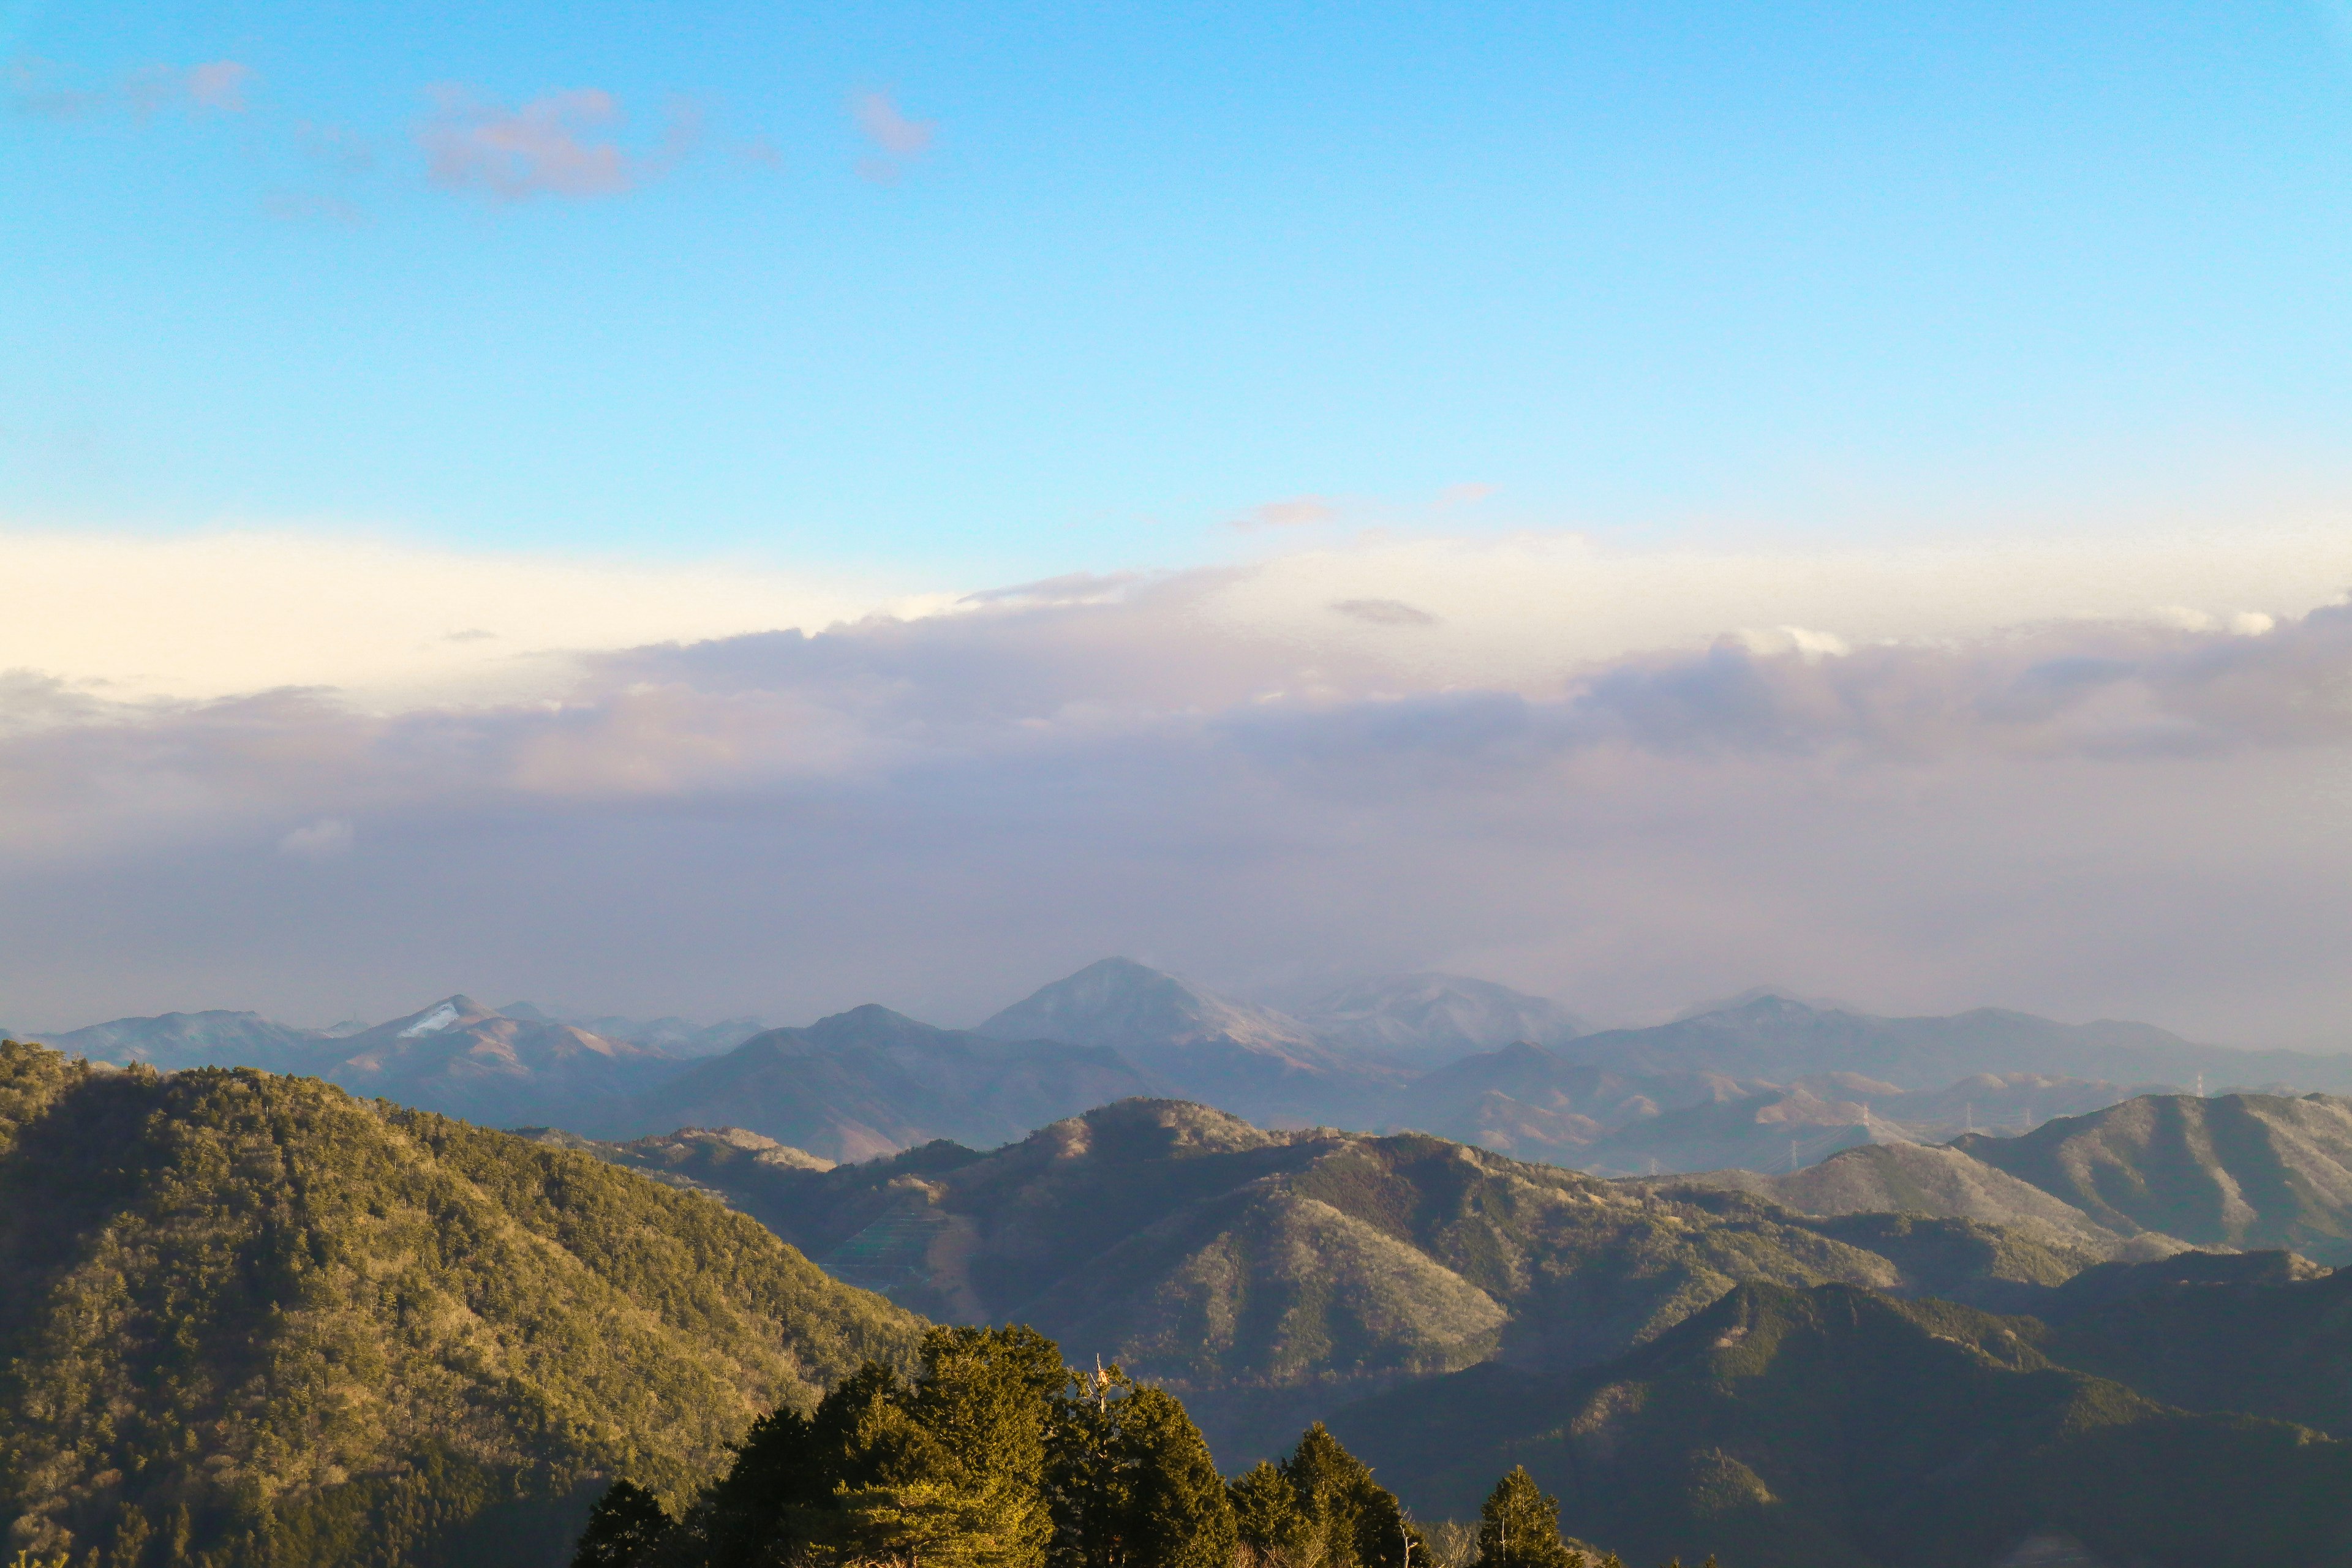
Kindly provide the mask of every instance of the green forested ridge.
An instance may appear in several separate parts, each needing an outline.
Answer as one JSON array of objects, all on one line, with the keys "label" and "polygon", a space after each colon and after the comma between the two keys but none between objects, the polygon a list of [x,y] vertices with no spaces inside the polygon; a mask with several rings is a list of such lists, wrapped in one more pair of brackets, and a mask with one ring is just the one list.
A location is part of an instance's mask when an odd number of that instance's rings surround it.
[{"label": "green forested ridge", "polygon": [[1226,1113],[1183,1102],[1137,1100],[1093,1110],[987,1155],[941,1143],[836,1170],[697,1168],[814,1257],[938,1320],[1033,1322],[1084,1359],[1100,1354],[1180,1392],[1227,1464],[1263,1455],[1311,1417],[1395,1380],[1444,1373],[1495,1356],[1553,1369],[1596,1361],[1654,1335],[1746,1279],[1845,1283],[2007,1303],[2097,1261],[2097,1257],[1960,1219],[1881,1215],[1801,1216],[1750,1194],[1712,1190],[1651,1192],[1425,1136],[1265,1131]]},{"label": "green forested ridge", "polygon": [[2051,1360],[2042,1322],[1836,1286],[1803,1289],[1748,1284],[1652,1342],[1601,1367],[1547,1379],[1487,1367],[1369,1401],[1334,1418],[1334,1426],[1409,1500],[1436,1514],[1465,1511],[1497,1468],[1517,1462],[1559,1498],[1578,1530],[1649,1557],[1698,1540],[1736,1568],[1988,1568],[2033,1539],[2074,1540],[2114,1568],[2249,1568],[2352,1562],[2352,1447],[2298,1426],[2237,1414],[2192,1414]]},{"label": "green forested ridge", "polygon": [[105,1568],[168,1564],[525,1563],[559,1558],[593,1489],[615,1471],[682,1500],[764,1408],[803,1407],[860,1363],[909,1363],[921,1325],[902,1309],[835,1283],[748,1218],[579,1154],[350,1096],[323,1082],[238,1070],[106,1072],[35,1047],[0,1043],[0,1495],[12,1546]]},{"label": "green forested ridge", "polygon": [[2136,1267],[2106,1266],[2080,1276],[2036,1309],[2045,1329],[2032,1339],[2037,1349],[2063,1364],[2123,1383],[2151,1397],[2191,1410],[2248,1413],[2297,1423],[2352,1439],[2352,1269],[2329,1273],[2291,1254],[2190,1254]]}]

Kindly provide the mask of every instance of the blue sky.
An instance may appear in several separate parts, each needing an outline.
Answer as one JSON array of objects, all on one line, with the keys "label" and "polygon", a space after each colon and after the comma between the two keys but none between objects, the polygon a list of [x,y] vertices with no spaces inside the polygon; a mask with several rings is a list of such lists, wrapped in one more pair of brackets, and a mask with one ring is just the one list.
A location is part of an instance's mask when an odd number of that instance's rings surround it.
[{"label": "blue sky", "polygon": [[1444,968],[1556,996],[1591,1018],[1648,1019],[1763,982],[1895,1012],[2011,1005],[2064,1017],[2138,1016],[2226,1042],[2351,1045],[2352,833],[2352,12],[2309,3],[1048,7],[570,3],[0,5],[0,1022],[62,1026],[173,1007],[257,1007],[311,1022],[404,1014],[454,991],[613,1011],[805,1019],[868,1000],[965,1021],[1112,952],[1274,999],[1386,971]]},{"label": "blue sky", "polygon": [[[1395,528],[1574,528],[1607,540],[1937,538],[2071,518],[2231,510],[2338,493],[2346,464],[2352,74],[2326,9],[2305,4],[1091,7],[588,4],[90,5],[13,0],[0,26],[14,108],[0,116],[0,517],[17,527],[154,531],[278,526],[466,546],[870,568],[919,586],[1197,563],[1254,548],[1231,521],[1298,496]],[[573,128],[626,155],[625,190],[504,197],[428,177],[436,87],[464,92],[477,120],[570,89],[608,93],[626,121]],[[187,99],[138,111],[121,84],[214,61],[244,66],[233,108]],[[881,184],[854,109],[874,92],[931,137]],[[700,127],[666,144],[680,104]]]}]

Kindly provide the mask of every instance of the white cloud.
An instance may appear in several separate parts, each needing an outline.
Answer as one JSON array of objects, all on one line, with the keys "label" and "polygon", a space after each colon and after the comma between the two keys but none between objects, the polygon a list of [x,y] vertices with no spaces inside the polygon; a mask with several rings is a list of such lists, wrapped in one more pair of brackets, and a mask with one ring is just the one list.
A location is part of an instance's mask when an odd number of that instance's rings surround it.
[{"label": "white cloud", "polygon": [[325,818],[290,831],[278,841],[279,853],[316,862],[335,858],[347,854],[355,841],[354,828],[347,819]]},{"label": "white cloud", "polygon": [[[952,1021],[1108,950],[1144,950],[1236,985],[1376,966],[1470,968],[1612,1014],[1656,1012],[1764,978],[1895,1009],[2005,1003],[2073,1016],[2135,1015],[2241,1040],[2315,1036],[2352,1001],[2334,945],[2352,900],[2352,610],[2325,605],[2352,570],[2345,542],[2317,534],[1917,552],[1633,556],[1560,539],[1365,544],[1193,573],[1061,579],[865,615],[887,601],[718,569],[657,572],[233,536],[169,545],[0,538],[0,567],[38,588],[0,632],[5,661],[52,670],[0,678],[0,948],[21,1014],[64,1020],[206,999],[341,1016],[457,987],[590,994],[669,1010],[799,1014],[877,998]],[[365,890],[322,911],[294,861],[332,848],[366,823]],[[256,841],[284,846],[273,884],[252,868]],[[330,679],[364,700],[294,689]]]},{"label": "white cloud", "polygon": [[279,532],[225,532],[162,539],[16,530],[0,532],[0,580],[11,584],[11,614],[0,619],[0,668],[37,670],[120,699],[215,699],[284,687],[332,687],[371,705],[552,697],[575,678],[567,652],[794,627],[813,628],[880,610],[919,611],[929,601],[858,584],[720,563],[679,566],[479,554]]}]

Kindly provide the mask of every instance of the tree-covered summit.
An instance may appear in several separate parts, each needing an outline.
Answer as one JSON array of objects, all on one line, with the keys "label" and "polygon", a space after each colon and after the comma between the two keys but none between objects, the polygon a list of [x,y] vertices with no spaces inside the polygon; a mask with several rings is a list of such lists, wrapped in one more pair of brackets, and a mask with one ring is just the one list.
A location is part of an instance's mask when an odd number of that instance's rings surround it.
[{"label": "tree-covered summit", "polygon": [[0,1047],[0,1501],[8,1550],[71,1556],[76,1568],[410,1565],[559,1561],[604,1478],[625,1472],[666,1498],[687,1497],[764,1409],[805,1407],[862,1363],[911,1366],[921,1323],[905,1310],[834,1281],[750,1219],[585,1156],[351,1096],[320,1081],[236,1069],[106,1072],[39,1047],[5,1043]]}]

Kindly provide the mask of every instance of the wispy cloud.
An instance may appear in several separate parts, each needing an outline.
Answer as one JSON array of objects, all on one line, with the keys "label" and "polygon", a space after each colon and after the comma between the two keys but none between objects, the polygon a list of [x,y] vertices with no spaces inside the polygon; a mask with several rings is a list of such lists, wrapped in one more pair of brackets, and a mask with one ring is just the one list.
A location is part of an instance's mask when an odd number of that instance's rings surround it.
[{"label": "wispy cloud", "polygon": [[516,108],[508,108],[457,85],[444,84],[430,90],[435,111],[414,131],[416,143],[426,157],[428,178],[442,188],[509,204],[545,195],[581,199],[619,195],[662,176],[691,152],[700,133],[699,115],[688,104],[672,105],[660,142],[650,153],[632,154],[606,132],[626,120],[618,100],[600,89],[584,89],[546,93]]},{"label": "wispy cloud", "polygon": [[936,136],[937,121],[906,119],[887,92],[873,91],[856,95],[851,103],[852,118],[878,153],[860,160],[856,167],[860,176],[873,183],[888,184],[898,179],[907,165],[929,151]]},{"label": "wispy cloud", "polygon": [[92,89],[64,85],[58,67],[37,59],[19,59],[0,69],[0,100],[15,111],[45,118],[66,120],[123,112],[143,120],[169,112],[186,114],[244,114],[249,110],[247,93],[260,79],[251,67],[226,59],[185,66],[156,65],[142,68],[105,87]]},{"label": "wispy cloud", "polygon": [[339,818],[325,818],[291,830],[279,840],[278,850],[282,854],[315,862],[336,858],[348,854],[355,840],[355,830],[349,821]]},{"label": "wispy cloud", "polygon": [[1233,527],[1244,530],[1297,527],[1331,521],[1337,514],[1337,510],[1327,497],[1306,495],[1260,504],[1233,520]]}]

